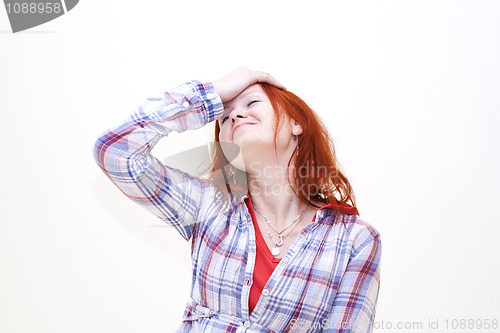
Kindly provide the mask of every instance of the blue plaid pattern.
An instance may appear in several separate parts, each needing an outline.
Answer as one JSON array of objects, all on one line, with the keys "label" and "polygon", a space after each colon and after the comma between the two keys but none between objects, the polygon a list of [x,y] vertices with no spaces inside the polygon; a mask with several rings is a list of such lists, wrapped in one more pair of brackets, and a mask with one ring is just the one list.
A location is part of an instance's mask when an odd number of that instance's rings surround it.
[{"label": "blue plaid pattern", "polygon": [[190,297],[178,332],[372,332],[380,281],[381,240],[377,230],[357,215],[345,215],[345,225],[334,223],[334,211],[326,207],[318,211],[314,221],[304,228],[270,277],[256,306],[249,316],[248,300],[254,268],[256,248],[255,232],[250,214],[244,201],[248,197],[234,198],[224,207],[222,194],[209,180],[198,178],[163,164],[150,153],[155,144],[172,131],[180,132],[197,129],[220,117],[223,111],[223,105],[211,82],[190,81],[167,92],[160,98],[151,98],[144,101],[130,117],[116,127],[107,130],[96,141],[94,151],[97,163],[111,180],[125,195],[151,212],[178,231],[182,237],[191,242],[193,277]]}]

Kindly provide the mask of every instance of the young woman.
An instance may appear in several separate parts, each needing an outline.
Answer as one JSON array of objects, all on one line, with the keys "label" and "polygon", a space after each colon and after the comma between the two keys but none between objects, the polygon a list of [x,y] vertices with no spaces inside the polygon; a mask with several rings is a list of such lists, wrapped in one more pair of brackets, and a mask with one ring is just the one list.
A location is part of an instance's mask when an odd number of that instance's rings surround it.
[{"label": "young woman", "polygon": [[[159,98],[149,98],[123,123],[105,132],[95,143],[95,158],[104,172],[123,193],[173,227],[187,240],[191,242],[193,275],[191,294],[178,332],[371,332],[379,290],[381,243],[378,231],[359,217],[351,185],[339,169],[328,132],[311,109],[300,98],[288,91],[270,75],[242,67],[213,82],[191,81],[172,89]],[[181,132],[199,128],[212,121],[216,121],[211,173],[208,178],[198,178],[165,165],[150,154],[154,145],[172,131]]]}]

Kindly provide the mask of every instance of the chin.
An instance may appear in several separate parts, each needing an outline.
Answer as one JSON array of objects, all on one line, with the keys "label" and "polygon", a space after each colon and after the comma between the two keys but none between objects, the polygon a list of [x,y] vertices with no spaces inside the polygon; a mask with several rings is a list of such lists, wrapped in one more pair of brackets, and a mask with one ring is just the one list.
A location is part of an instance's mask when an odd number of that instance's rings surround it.
[{"label": "chin", "polygon": [[[246,152],[245,154],[245,150],[240,150],[237,156],[232,155],[233,157],[232,159],[228,159],[231,165],[232,165],[238,169],[243,171],[246,172],[251,164],[255,159],[256,153],[255,151],[251,152]],[[227,154],[226,157],[227,159]]]}]

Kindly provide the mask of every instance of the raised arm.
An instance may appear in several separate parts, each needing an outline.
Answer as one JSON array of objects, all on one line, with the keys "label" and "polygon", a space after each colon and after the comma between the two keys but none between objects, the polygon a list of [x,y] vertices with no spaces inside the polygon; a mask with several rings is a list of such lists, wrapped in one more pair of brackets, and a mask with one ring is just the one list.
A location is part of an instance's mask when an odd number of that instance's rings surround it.
[{"label": "raised arm", "polygon": [[156,143],[172,131],[180,132],[197,129],[214,120],[223,112],[222,101],[214,89],[212,83],[202,83],[198,81],[192,81],[181,85],[167,92],[161,97],[147,99],[124,122],[104,132],[97,140],[94,147],[94,156],[99,166],[117,187],[128,197],[176,229],[187,241],[191,236],[193,227],[201,206],[201,198],[213,194],[213,184],[164,165],[152,155],[151,151]]},{"label": "raised arm", "polygon": [[157,142],[172,131],[180,132],[197,129],[221,116],[223,112],[223,102],[229,101],[250,85],[257,82],[265,82],[282,87],[278,82],[267,73],[251,70],[241,67],[213,82],[202,83],[198,81],[187,82],[167,92],[162,96],[145,100],[124,122],[104,132],[97,140],[94,147],[94,156],[99,166],[117,187],[128,197],[176,229],[187,241],[191,237],[195,223],[203,209],[209,207],[209,203],[204,204],[204,200],[213,200],[215,188],[211,182],[194,177],[188,174],[164,165],[152,155],[151,151]]}]

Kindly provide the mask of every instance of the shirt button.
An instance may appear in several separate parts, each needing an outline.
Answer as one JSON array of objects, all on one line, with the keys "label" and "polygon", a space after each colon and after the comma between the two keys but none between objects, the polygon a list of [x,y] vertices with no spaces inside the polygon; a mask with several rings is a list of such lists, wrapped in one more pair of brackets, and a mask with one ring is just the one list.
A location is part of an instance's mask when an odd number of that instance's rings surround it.
[{"label": "shirt button", "polygon": [[284,257],[281,261],[285,264],[287,264],[289,260],[286,256],[285,259]]},{"label": "shirt button", "polygon": [[262,293],[264,296],[268,296],[270,292],[269,289],[265,288],[266,289],[263,289]]},{"label": "shirt button", "polygon": [[186,102],[183,102],[182,106],[186,108],[189,107],[190,103],[189,105],[189,102],[185,101]]},{"label": "shirt button", "polygon": [[208,99],[212,99],[215,98],[215,94],[211,93],[207,93],[207,95],[206,95]]},{"label": "shirt button", "polygon": [[251,325],[249,321],[245,321],[243,324],[243,326],[247,328],[251,326]]}]

